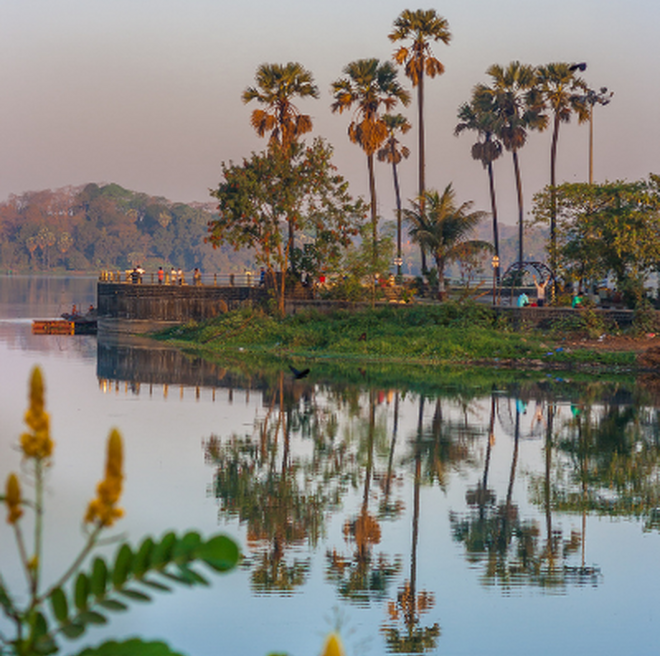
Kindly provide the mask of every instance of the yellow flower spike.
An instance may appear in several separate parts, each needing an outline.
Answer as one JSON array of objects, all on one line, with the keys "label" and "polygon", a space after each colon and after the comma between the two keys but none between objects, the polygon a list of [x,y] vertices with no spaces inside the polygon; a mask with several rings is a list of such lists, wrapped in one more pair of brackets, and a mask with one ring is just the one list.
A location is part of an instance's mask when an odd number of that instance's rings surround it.
[{"label": "yellow flower spike", "polygon": [[117,518],[123,517],[123,510],[116,507],[122,492],[123,472],[123,450],[121,436],[117,429],[112,429],[108,438],[107,455],[105,471],[105,478],[97,485],[97,497],[91,501],[88,507],[85,518],[86,523],[98,522],[99,526],[106,527],[112,526]]},{"label": "yellow flower spike", "polygon": [[26,458],[46,459],[52,455],[53,445],[50,435],[49,415],[45,411],[44,386],[42,373],[39,367],[35,367],[32,372],[29,394],[29,407],[25,414],[25,422],[32,431],[21,435],[21,448]]},{"label": "yellow flower spike", "polygon": [[337,634],[333,632],[329,636],[326,642],[322,656],[344,656],[344,651],[342,647],[340,638]]},{"label": "yellow flower spike", "polygon": [[11,524],[15,524],[18,519],[23,515],[23,511],[21,507],[21,493],[19,481],[15,473],[11,473],[8,478],[6,484],[6,493],[5,500],[8,510],[7,523]]}]

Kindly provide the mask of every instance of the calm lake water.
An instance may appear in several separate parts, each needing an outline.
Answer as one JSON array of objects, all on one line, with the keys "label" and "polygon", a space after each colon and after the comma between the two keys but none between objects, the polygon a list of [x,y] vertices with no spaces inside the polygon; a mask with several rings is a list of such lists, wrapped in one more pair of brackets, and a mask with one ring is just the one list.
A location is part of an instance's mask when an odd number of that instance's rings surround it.
[{"label": "calm lake water", "polygon": [[[658,617],[660,606],[660,437],[657,402],[659,385],[653,380],[573,381],[541,373],[512,380],[509,374],[475,386],[450,384],[417,391],[392,384],[374,385],[366,368],[359,384],[322,378],[315,373],[295,382],[285,366],[247,375],[224,363],[206,363],[140,341],[110,345],[85,336],[32,336],[30,321],[95,303],[95,280],[0,277],[0,479],[21,467],[16,446],[26,405],[28,373],[36,363],[44,369],[56,451],[48,481],[45,567],[51,580],[68,565],[82,543],[81,518],[103,472],[105,439],[111,426],[119,427],[125,439],[126,483],[122,504],[127,514],[113,532],[135,543],[168,530],[228,533],[240,543],[246,559],[238,571],[214,578],[211,588],[179,589],[113,617],[110,625],[91,631],[66,649],[69,654],[109,636],[165,640],[173,649],[192,656],[289,654],[295,656],[318,655],[326,632],[339,626],[348,656],[411,653],[455,655],[658,654]],[[14,591],[23,584],[8,526],[0,526],[0,569]]]}]

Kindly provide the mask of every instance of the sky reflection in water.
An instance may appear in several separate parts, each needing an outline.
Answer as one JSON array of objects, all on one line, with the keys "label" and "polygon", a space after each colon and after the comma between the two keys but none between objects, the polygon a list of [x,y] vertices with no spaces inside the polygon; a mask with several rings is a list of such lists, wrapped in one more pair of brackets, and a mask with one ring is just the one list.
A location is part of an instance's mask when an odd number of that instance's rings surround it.
[{"label": "sky reflection in water", "polygon": [[[370,387],[368,373],[360,386],[324,379],[314,371],[306,381],[294,381],[287,369],[253,372],[249,378],[230,367],[190,360],[171,350],[147,348],[142,344],[96,345],[94,337],[32,337],[25,319],[76,301],[54,284],[43,294],[21,281],[33,301],[21,304],[8,289],[16,281],[0,279],[0,396],[2,477],[20,464],[13,447],[22,428],[28,373],[34,362],[44,367],[57,451],[49,485],[48,568],[53,574],[66,565],[80,542],[79,520],[102,472],[103,444],[110,426],[117,425],[126,437],[126,517],[118,527],[134,542],[167,529],[229,532],[242,543],[247,559],[239,571],[215,580],[211,590],[179,591],[113,619],[110,627],[87,635],[92,645],[104,635],[165,639],[177,650],[196,656],[219,653],[260,654],[281,650],[297,656],[318,653],[324,632],[341,623],[349,654],[413,653],[498,654],[654,653],[656,641],[654,627],[660,599],[658,445],[656,398],[648,385],[602,382],[576,384],[551,382],[543,375],[514,385],[494,382],[492,394],[462,388],[427,390],[424,396],[406,389]],[[11,549],[2,548],[2,571],[12,564]],[[8,545],[9,533],[3,527],[0,538]],[[81,287],[79,304],[89,302]]]}]

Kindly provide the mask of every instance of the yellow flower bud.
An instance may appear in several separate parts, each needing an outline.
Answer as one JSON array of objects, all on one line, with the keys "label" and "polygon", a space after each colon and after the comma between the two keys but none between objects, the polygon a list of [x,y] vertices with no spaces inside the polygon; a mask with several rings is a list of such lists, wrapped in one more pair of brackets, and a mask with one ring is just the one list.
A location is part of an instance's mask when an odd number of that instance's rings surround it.
[{"label": "yellow flower bud", "polygon": [[8,478],[6,484],[6,494],[5,501],[8,509],[7,522],[10,524],[15,524],[18,519],[22,516],[23,512],[21,505],[21,494],[19,481],[17,477],[14,473],[11,473]]},{"label": "yellow flower bud", "polygon": [[105,478],[97,486],[97,497],[90,502],[85,517],[85,522],[89,523],[96,522],[101,526],[106,527],[112,526],[117,518],[123,517],[123,510],[116,507],[121,495],[123,478],[122,470],[123,464],[123,450],[121,436],[117,430],[113,429],[110,434],[108,440],[107,455],[105,471]]},{"label": "yellow flower bud", "polygon": [[35,367],[32,372],[29,395],[29,406],[25,416],[25,422],[32,431],[21,435],[20,442],[25,457],[41,459],[49,458],[52,454],[53,444],[50,435],[49,415],[45,412],[44,387],[42,374],[39,367]]},{"label": "yellow flower bud", "polygon": [[326,642],[322,656],[343,656],[344,653],[339,636],[333,632],[329,636]]}]

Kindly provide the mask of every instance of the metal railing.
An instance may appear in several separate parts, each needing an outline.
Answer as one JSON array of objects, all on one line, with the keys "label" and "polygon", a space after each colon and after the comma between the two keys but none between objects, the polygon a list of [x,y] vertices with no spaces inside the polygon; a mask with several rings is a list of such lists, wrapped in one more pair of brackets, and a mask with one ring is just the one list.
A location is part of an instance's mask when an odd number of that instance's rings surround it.
[{"label": "metal railing", "polygon": [[160,272],[137,272],[133,270],[104,270],[100,272],[98,280],[102,282],[128,284],[156,285],[173,285],[231,287],[255,287],[260,285],[259,275],[247,271],[241,274],[205,273],[199,273],[196,277],[194,272],[163,271],[161,277]]}]

